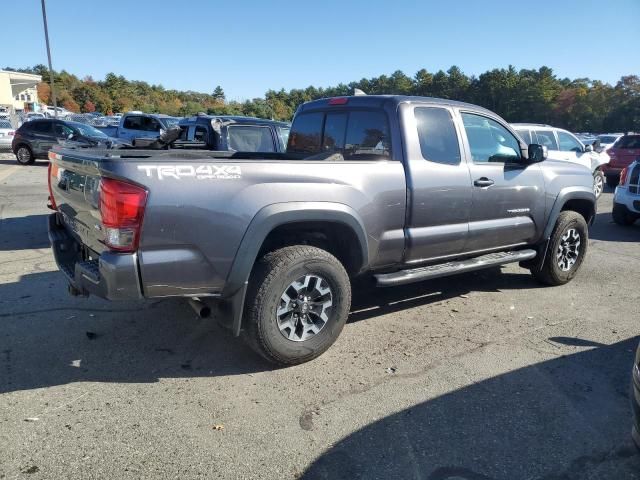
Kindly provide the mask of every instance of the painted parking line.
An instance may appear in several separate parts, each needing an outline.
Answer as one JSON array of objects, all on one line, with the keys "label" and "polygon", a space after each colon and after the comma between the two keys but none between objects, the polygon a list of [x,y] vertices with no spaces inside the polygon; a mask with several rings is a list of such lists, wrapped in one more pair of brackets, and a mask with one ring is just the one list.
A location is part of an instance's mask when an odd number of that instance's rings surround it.
[{"label": "painted parking line", "polygon": [[10,167],[6,170],[4,172],[0,171],[0,182],[6,179],[14,173],[19,169],[19,166],[14,166]]}]

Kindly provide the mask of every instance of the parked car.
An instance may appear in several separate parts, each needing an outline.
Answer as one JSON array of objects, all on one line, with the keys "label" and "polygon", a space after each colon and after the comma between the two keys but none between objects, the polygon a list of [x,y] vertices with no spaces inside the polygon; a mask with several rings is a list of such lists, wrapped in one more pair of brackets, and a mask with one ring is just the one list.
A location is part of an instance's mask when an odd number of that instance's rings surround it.
[{"label": "parked car", "polygon": [[110,125],[105,127],[99,127],[106,135],[126,141],[130,142],[136,138],[154,138],[158,136],[161,130],[166,129],[173,125],[177,125],[180,119],[168,115],[160,114],[149,114],[136,111],[125,113],[120,119],[119,124],[115,127]]},{"label": "parked car", "polygon": [[103,147],[112,146],[115,141],[93,127],[82,123],[53,119],[41,119],[25,123],[15,131],[12,142],[11,147],[19,164],[25,165],[33,163],[37,158],[48,159],[47,153],[53,146],[63,141],[71,141],[76,145],[82,147]]},{"label": "parked car", "polygon": [[0,106],[0,119],[8,119],[10,114],[8,108],[4,106]]},{"label": "parked car", "polygon": [[550,159],[575,163],[585,166],[591,171],[593,178],[593,188],[596,198],[600,197],[604,189],[605,177],[602,169],[609,161],[608,155],[603,152],[596,152],[591,144],[586,145],[573,134],[563,129],[541,124],[530,124],[516,123],[511,125],[526,143],[537,143],[547,147]]},{"label": "parked car", "polygon": [[636,220],[640,219],[640,154],[636,160],[621,171],[619,184],[615,190],[612,214],[614,220],[617,224],[627,226],[633,224]]},{"label": "parked car", "polygon": [[45,117],[42,113],[32,112],[22,113],[22,122],[26,122],[39,119],[44,119]]},{"label": "parked car", "polygon": [[634,364],[632,370],[631,400],[633,417],[632,437],[638,449],[640,449],[640,344],[636,352]]},{"label": "parked car", "polygon": [[621,170],[636,160],[640,153],[640,134],[630,134],[622,136],[618,141],[606,151],[610,158],[610,162],[603,169],[608,185],[612,187],[616,186],[619,182]]},{"label": "parked car", "polygon": [[15,133],[15,129],[11,125],[9,121],[4,119],[0,119],[0,150],[11,150],[11,143],[13,139]]},{"label": "parked car", "polygon": [[47,118],[56,118],[56,110],[57,112],[57,118],[63,119],[74,113],[62,107],[44,106],[43,105],[41,113]]},{"label": "parked car", "polygon": [[597,136],[598,140],[600,141],[600,145],[603,150],[607,150],[620,138],[625,134],[619,133],[610,133],[608,134],[601,134]]},{"label": "parked car", "polygon": [[[112,300],[184,296],[200,315],[206,315],[202,300],[218,301],[227,306],[227,320],[235,336],[243,333],[252,347],[269,361],[287,365],[305,362],[320,355],[335,341],[347,320],[351,298],[351,278],[370,272],[381,287],[404,284],[518,261],[545,285],[562,285],[577,274],[588,249],[588,226],[594,219],[596,204],[591,173],[583,166],[546,159],[546,148],[537,144],[526,145],[503,119],[482,107],[448,100],[397,96],[354,96],[318,100],[304,104],[297,110],[285,153],[141,151],[121,162],[103,151],[55,148],[50,152],[49,190],[54,213],[49,217],[49,235],[57,264],[67,277],[72,295],[95,295]],[[84,195],[78,195],[66,186],[84,184]]]},{"label": "parked car", "polygon": [[220,116],[198,115],[180,120],[178,124],[183,130],[181,141],[185,143],[194,143],[204,148],[221,151],[226,150],[244,152],[285,152],[290,127],[289,123],[242,116]]}]

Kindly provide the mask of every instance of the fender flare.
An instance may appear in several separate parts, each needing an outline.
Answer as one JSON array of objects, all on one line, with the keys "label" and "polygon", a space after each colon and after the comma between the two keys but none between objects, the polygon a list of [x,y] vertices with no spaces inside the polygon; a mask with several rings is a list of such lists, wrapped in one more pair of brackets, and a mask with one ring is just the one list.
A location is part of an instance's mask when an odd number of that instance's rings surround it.
[{"label": "fender flare", "polygon": [[596,198],[593,190],[582,186],[564,187],[558,194],[548,217],[547,223],[544,231],[543,238],[545,240],[549,239],[556,223],[557,219],[566,203],[571,200],[588,200],[592,205],[591,219],[587,219],[589,224],[592,224],[595,218],[596,210]]},{"label": "fender flare", "polygon": [[340,223],[350,228],[355,234],[358,240],[362,254],[361,263],[361,269],[365,268],[369,263],[368,243],[365,229],[362,220],[356,211],[348,205],[331,202],[288,202],[273,204],[263,207],[252,219],[241,241],[230,270],[221,296],[229,301],[231,308],[233,334],[237,337],[240,333],[244,302],[250,274],[264,241],[274,228],[290,223],[313,221]]}]

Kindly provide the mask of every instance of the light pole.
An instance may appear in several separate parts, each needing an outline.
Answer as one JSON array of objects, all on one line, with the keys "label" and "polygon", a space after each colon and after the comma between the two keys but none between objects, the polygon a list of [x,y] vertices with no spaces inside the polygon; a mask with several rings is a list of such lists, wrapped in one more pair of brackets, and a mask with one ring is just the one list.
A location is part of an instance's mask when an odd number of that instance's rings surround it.
[{"label": "light pole", "polygon": [[48,32],[48,29],[46,13],[45,0],[41,0],[45,36],[47,53],[50,78],[51,90],[52,98],[54,109],[54,115],[57,119],[58,113],[57,108],[57,104],[55,92],[54,79],[54,75],[52,65]]}]

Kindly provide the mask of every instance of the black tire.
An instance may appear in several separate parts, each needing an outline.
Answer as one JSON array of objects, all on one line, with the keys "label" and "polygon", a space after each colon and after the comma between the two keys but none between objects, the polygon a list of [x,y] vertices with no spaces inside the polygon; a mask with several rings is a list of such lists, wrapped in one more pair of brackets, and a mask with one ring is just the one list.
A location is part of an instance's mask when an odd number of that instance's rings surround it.
[{"label": "black tire", "polygon": [[[541,269],[532,269],[531,272],[535,278],[544,284],[554,286],[566,284],[576,275],[582,263],[587,252],[588,244],[588,228],[584,217],[575,211],[564,211],[560,213],[550,239],[546,255]],[[563,237],[572,230],[578,233],[580,242],[575,260],[568,270],[564,270],[559,264],[558,254],[564,242]]]},{"label": "black tire", "polygon": [[596,195],[596,199],[599,199],[603,192],[604,191],[605,177],[602,171],[598,169],[594,173],[593,178],[594,176],[594,194]]},{"label": "black tire", "polygon": [[[246,298],[244,319],[245,337],[251,347],[270,362],[281,365],[295,365],[314,359],[327,350],[337,339],[347,321],[351,300],[351,287],[348,275],[343,266],[333,255],[319,248],[305,245],[296,245],[282,248],[268,253],[257,262],[252,272]],[[297,280],[308,276],[320,278],[322,282],[315,280],[308,281],[322,286],[324,290],[328,284],[331,300],[331,306],[327,308],[327,319],[316,334],[310,334],[310,338],[294,340],[286,337],[287,333],[279,328],[278,308],[282,308],[286,303],[282,298]],[[284,319],[291,318],[296,325],[295,329],[287,329],[290,337],[297,332],[308,332],[300,319],[296,320],[294,312],[302,310],[288,310],[292,317],[287,317],[288,313],[283,314]],[[318,307],[317,303],[306,311]],[[304,307],[299,304],[297,309]],[[305,297],[301,294],[298,299]]]},{"label": "black tire", "polygon": [[615,223],[622,226],[630,226],[636,221],[637,217],[630,212],[625,205],[617,203],[613,203],[612,216]]},{"label": "black tire", "polygon": [[35,160],[33,153],[29,146],[22,144],[16,148],[15,154],[16,156],[16,161],[21,165],[26,165],[33,164]]},{"label": "black tire", "polygon": [[606,182],[609,187],[614,188],[619,184],[619,176],[607,176],[606,178]]}]

